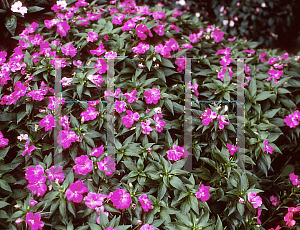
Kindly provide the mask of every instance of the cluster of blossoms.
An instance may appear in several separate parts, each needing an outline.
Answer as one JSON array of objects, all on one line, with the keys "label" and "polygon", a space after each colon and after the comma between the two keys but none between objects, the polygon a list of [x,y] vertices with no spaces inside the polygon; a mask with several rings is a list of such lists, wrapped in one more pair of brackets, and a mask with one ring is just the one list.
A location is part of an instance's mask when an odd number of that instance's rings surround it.
[{"label": "cluster of blossoms", "polygon": [[286,226],[293,226],[297,223],[296,222],[293,218],[293,214],[299,212],[300,210],[300,206],[296,206],[298,207],[289,207],[288,209],[288,213],[285,215],[284,220],[285,222],[286,220]]},{"label": "cluster of blossoms", "polygon": [[95,111],[95,108],[91,106],[90,105],[87,109],[87,111],[81,113],[80,115],[82,118],[81,117],[82,122],[87,121],[94,120],[97,116],[100,113],[97,111]]},{"label": "cluster of blossoms", "polygon": [[[164,117],[163,116],[161,112],[161,108],[157,107],[159,108],[155,108],[156,113],[157,114],[153,115],[153,120],[155,121],[156,127],[156,131],[158,132],[162,132],[163,128],[166,124],[166,122],[162,120],[159,119]],[[143,129],[143,131],[141,131],[145,134],[149,134],[148,131],[152,131],[152,129],[149,125],[150,125],[149,121],[147,119],[148,123],[147,125],[147,121],[146,123],[142,122],[141,125]],[[146,114],[151,110],[149,109],[145,111],[146,113]],[[147,127],[150,127],[150,129],[148,128],[147,130]]]},{"label": "cluster of blossoms", "polygon": [[234,155],[234,151],[235,152],[241,147],[236,147],[233,145],[229,145],[231,144],[227,143],[227,147],[229,151],[230,155]]},{"label": "cluster of blossoms", "polygon": [[2,148],[8,145],[9,140],[5,138],[4,137],[1,131],[0,132],[0,147]]},{"label": "cluster of blossoms", "polygon": [[291,173],[289,176],[290,179],[293,185],[298,186],[300,186],[299,176],[294,174],[295,173]]},{"label": "cluster of blossoms", "polygon": [[[41,215],[39,213],[33,214],[33,212],[30,212],[26,214],[26,220],[25,220],[28,225],[29,225],[32,230],[36,230],[43,229],[41,228],[45,225],[44,224],[41,220]],[[22,221],[22,219],[17,219],[20,220]]]},{"label": "cluster of blossoms", "polygon": [[272,154],[274,149],[274,148],[268,145],[268,140],[264,140],[263,143],[265,146],[263,150],[265,152],[266,150],[267,154],[269,153]]},{"label": "cluster of blossoms", "polygon": [[187,152],[186,147],[182,147],[175,145],[173,145],[173,148],[167,151],[167,158],[171,161],[178,161],[182,158],[184,158],[188,157],[189,153]]},{"label": "cluster of blossoms", "polygon": [[287,116],[286,117],[284,120],[284,121],[286,124],[287,125],[291,128],[295,128],[298,124],[299,125],[300,118],[300,114],[299,110],[296,110],[295,112]]},{"label": "cluster of blossoms", "polygon": [[204,126],[207,126],[211,123],[209,122],[213,122],[213,118],[214,120],[216,117],[219,122],[219,127],[221,130],[224,129],[224,125],[228,125],[230,123],[226,121],[225,120],[225,116],[219,115],[217,117],[217,113],[216,112],[212,112],[209,107],[204,114],[203,112],[201,115],[202,121],[202,122]]},{"label": "cluster of blossoms", "polygon": [[[37,195],[37,197],[42,196],[46,193],[47,189],[47,187],[45,183],[46,181],[46,176],[44,176],[44,170],[42,166],[40,165],[35,166],[37,167],[28,167],[26,170],[25,177],[29,182],[27,188],[33,192],[33,195]],[[52,166],[51,168],[46,170],[47,176],[51,184],[51,180],[55,181],[58,183],[64,182],[63,181],[65,177],[63,173],[63,167],[61,166]]]},{"label": "cluster of blossoms", "polygon": [[204,184],[201,184],[201,186],[196,194],[195,194],[197,199],[199,199],[203,202],[206,202],[209,198],[210,196],[209,192],[210,186],[205,187]]},{"label": "cluster of blossoms", "polygon": [[253,193],[251,192],[249,193],[248,194],[248,202],[250,202],[253,206],[256,210],[257,208],[257,221],[260,225],[261,223],[261,222],[259,218],[261,214],[262,210],[262,209],[258,207],[261,207],[262,203],[262,199],[261,197],[257,195],[257,192]]},{"label": "cluster of blossoms", "polygon": [[144,92],[145,98],[147,104],[157,104],[159,99],[161,98],[160,91],[159,89],[153,88],[152,89]]},{"label": "cluster of blossoms", "polygon": [[216,52],[217,55],[223,54],[225,56],[222,56],[220,63],[221,66],[222,64],[221,70],[222,71],[218,72],[218,77],[222,82],[224,77],[224,76],[228,70],[228,73],[230,77],[230,79],[232,79],[233,71],[232,72],[232,67],[227,68],[233,61],[233,60],[230,55],[230,47],[225,48],[227,49],[221,49]]},{"label": "cluster of blossoms", "polygon": [[199,93],[197,89],[198,89],[198,84],[197,83],[191,84],[189,81],[188,85],[190,89],[191,87],[192,93],[193,91],[198,99]]},{"label": "cluster of blossoms", "polygon": [[163,57],[167,58],[171,58],[171,51],[175,51],[178,50],[178,44],[174,38],[173,38],[169,39],[169,40],[165,42],[165,45],[161,44],[156,45],[155,48],[155,52],[161,54]]}]

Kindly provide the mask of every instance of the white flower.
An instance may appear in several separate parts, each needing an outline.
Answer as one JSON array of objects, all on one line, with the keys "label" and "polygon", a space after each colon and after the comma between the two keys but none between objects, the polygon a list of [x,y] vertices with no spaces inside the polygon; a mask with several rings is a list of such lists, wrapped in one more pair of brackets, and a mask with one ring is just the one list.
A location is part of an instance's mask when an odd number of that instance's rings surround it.
[{"label": "white flower", "polygon": [[28,135],[26,134],[22,134],[16,138],[20,139],[18,140],[20,141],[24,140],[28,140]]},{"label": "white flower", "polygon": [[228,20],[223,20],[223,24],[225,27],[228,23]]},{"label": "white flower", "polygon": [[11,11],[13,12],[20,13],[24,16],[25,13],[27,13],[27,9],[26,7],[22,7],[22,2],[20,1],[18,1],[14,3],[11,7]]},{"label": "white flower", "polygon": [[196,17],[200,17],[200,13],[198,12],[196,12]]},{"label": "white flower", "polygon": [[261,7],[265,8],[263,7],[266,7],[266,4],[264,3],[262,3],[261,6]]},{"label": "white flower", "polygon": [[58,6],[62,9],[65,9],[67,5],[66,1],[62,0],[63,1],[57,1],[56,4]]},{"label": "white flower", "polygon": [[230,20],[229,26],[232,27],[234,26],[234,21],[232,20]]}]

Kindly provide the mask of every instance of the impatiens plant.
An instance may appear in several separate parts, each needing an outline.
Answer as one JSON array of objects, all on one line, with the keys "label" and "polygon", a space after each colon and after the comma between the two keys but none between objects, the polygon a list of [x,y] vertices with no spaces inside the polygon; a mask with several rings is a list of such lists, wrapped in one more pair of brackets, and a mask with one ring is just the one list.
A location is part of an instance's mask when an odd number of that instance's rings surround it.
[{"label": "impatiens plant", "polygon": [[257,43],[238,38],[231,38],[217,27],[177,10],[166,11],[160,4],[153,7],[141,6],[132,0],[121,1],[113,0],[106,4],[96,1],[90,2],[83,0],[68,2],[62,0],[55,3],[52,8],[54,16],[39,24],[34,22],[15,38],[20,42],[10,57],[5,51],[0,51],[0,162],[1,226],[5,229],[71,229],[114,230],[139,229],[143,230],[204,229],[266,229],[295,226],[300,227],[298,219],[299,193],[299,141],[300,66],[295,57],[272,50],[257,50]]}]

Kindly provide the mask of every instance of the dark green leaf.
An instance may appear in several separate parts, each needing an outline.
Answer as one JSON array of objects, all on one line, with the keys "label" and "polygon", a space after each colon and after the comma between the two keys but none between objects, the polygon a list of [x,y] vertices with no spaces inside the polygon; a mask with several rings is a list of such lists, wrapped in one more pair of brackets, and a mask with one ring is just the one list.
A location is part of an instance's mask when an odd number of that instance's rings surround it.
[{"label": "dark green leaf", "polygon": [[11,14],[11,15],[5,18],[5,26],[12,35],[14,36],[15,31],[17,26],[17,17],[15,15]]}]

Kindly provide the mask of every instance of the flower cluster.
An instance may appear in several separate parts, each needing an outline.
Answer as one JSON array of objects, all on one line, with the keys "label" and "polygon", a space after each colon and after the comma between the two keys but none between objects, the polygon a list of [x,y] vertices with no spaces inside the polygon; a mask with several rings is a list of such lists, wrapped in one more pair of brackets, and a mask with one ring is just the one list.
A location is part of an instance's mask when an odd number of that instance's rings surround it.
[{"label": "flower cluster", "polygon": [[274,149],[274,148],[268,145],[268,140],[264,140],[263,143],[265,146],[263,150],[264,151],[268,152],[267,153],[268,155],[268,153],[272,154]]},{"label": "flower cluster", "polygon": [[299,212],[300,210],[300,206],[296,206],[298,207],[289,207],[288,209],[288,213],[285,215],[284,220],[285,222],[286,220],[286,226],[293,226],[297,223],[296,222],[293,218],[293,214]]},{"label": "flower cluster", "polygon": [[147,104],[157,104],[159,99],[161,98],[160,91],[159,89],[153,88],[152,89],[144,92],[145,98]]},{"label": "flower cluster", "polygon": [[299,125],[300,118],[300,114],[299,110],[296,110],[295,112],[287,116],[286,117],[284,120],[284,121],[286,124],[287,125],[291,128],[295,128],[298,124]]},{"label": "flower cluster", "polygon": [[33,192],[33,195],[37,195],[37,197],[42,196],[46,193],[47,189],[47,187],[45,183],[46,181],[46,176],[44,176],[44,170],[42,166],[40,165],[35,166],[37,167],[28,167],[26,170],[25,177],[29,182],[27,188]]},{"label": "flower cluster", "polygon": [[186,149],[186,147],[182,147],[175,145],[173,145],[173,148],[167,151],[167,158],[171,161],[178,161],[182,158],[186,158],[189,154]]},{"label": "flower cluster", "polygon": [[234,155],[234,151],[235,152],[241,147],[236,147],[233,145],[229,145],[231,144],[227,143],[227,147],[229,151],[230,155]]},{"label": "flower cluster", "polygon": [[201,186],[196,194],[195,194],[197,199],[199,199],[203,202],[205,202],[209,199],[210,195],[209,192],[210,186],[204,186],[204,184],[201,184]]},{"label": "flower cluster", "polygon": [[299,176],[294,174],[295,173],[291,173],[290,175],[289,173],[289,177],[293,185],[298,186],[300,186]]},{"label": "flower cluster", "polygon": [[225,116],[219,115],[217,117],[217,113],[215,112],[213,112],[209,109],[211,108],[207,108],[206,112],[201,114],[202,122],[204,126],[207,126],[211,123],[209,122],[213,122],[213,118],[214,120],[216,117],[219,122],[219,127],[220,129],[224,129],[224,125],[228,125],[230,123],[226,121],[225,120]]},{"label": "flower cluster", "polygon": [[5,138],[4,137],[1,131],[0,132],[0,147],[2,148],[6,146],[7,145],[8,145],[9,140]]},{"label": "flower cluster", "polygon": [[253,207],[255,208],[259,208],[262,204],[262,198],[256,194],[258,193],[256,192],[252,193],[251,191],[249,194],[248,192],[248,200],[251,204],[252,202]]}]

